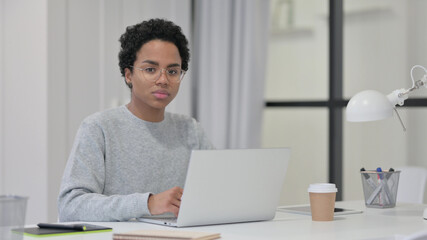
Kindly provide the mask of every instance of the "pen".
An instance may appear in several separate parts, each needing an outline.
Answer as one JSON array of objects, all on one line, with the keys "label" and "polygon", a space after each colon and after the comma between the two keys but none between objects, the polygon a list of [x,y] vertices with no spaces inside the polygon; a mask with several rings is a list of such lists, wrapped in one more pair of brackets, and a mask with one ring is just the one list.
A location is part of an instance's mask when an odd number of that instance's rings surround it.
[{"label": "pen", "polygon": [[[377,196],[378,196],[378,204],[383,205],[384,203],[387,204],[387,202],[389,199],[384,196],[386,194],[381,190],[384,190],[384,186],[383,183],[385,182],[380,180],[383,178],[382,170],[381,168],[377,168],[375,172],[377,173],[378,183],[379,185],[375,187],[375,189],[370,196],[366,201],[367,204],[370,205],[373,203]],[[375,185],[372,180],[372,185]],[[383,196],[381,199],[381,195]]]},{"label": "pen", "polygon": [[365,173],[366,171],[366,169],[362,167],[360,170],[360,173],[361,171],[363,177],[365,178],[367,183],[370,185],[371,189],[376,189],[371,193],[370,197],[366,200],[366,204],[371,205],[380,192],[382,187],[381,186],[381,185],[376,186],[376,185],[372,179],[371,178],[369,174]]},{"label": "pen", "polygon": [[[389,203],[391,204],[392,202],[392,196],[393,196],[391,192],[390,191],[389,185],[388,183],[389,179],[391,176],[392,172],[394,172],[394,170],[395,169],[391,168],[392,171],[389,170],[389,174],[388,172],[384,178],[383,176],[382,186],[383,184],[385,194],[387,198]],[[393,182],[390,183],[393,184]],[[390,180],[391,182],[391,179]]]},{"label": "pen", "polygon": [[373,181],[369,175],[370,174],[364,173],[366,171],[365,168],[362,167],[360,170],[360,171],[368,184],[369,184],[372,189],[375,189],[376,188],[376,184]]},{"label": "pen", "polygon": [[86,226],[82,224],[56,224],[44,223],[40,223],[36,225],[40,228],[45,228],[62,229],[66,229],[82,231],[86,231]]},{"label": "pen", "polygon": [[383,188],[382,183],[382,181],[381,180],[383,175],[379,173],[383,172],[382,171],[382,170],[379,166],[376,170],[377,174],[377,181],[379,184],[380,191],[378,197],[379,205],[383,205],[385,201],[384,192],[382,188]]},{"label": "pen", "polygon": [[389,187],[390,185],[389,189],[393,189],[393,187],[395,183],[391,177],[392,175],[395,171],[393,168],[390,168],[388,171],[387,175],[386,173],[386,178],[388,182]]},{"label": "pen", "polygon": [[391,194],[388,187],[387,183],[387,179],[384,177],[384,173],[380,167],[377,168],[377,169],[380,186],[382,187],[382,192],[381,190],[380,196],[383,196],[383,203],[386,205],[391,203],[390,198],[391,200]]}]

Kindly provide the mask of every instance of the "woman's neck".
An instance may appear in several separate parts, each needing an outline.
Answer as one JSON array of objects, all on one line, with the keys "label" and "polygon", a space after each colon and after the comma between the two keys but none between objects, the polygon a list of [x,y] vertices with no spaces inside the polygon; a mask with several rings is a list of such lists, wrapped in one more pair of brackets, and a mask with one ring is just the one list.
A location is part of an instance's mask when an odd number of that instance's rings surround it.
[{"label": "woman's neck", "polygon": [[139,118],[145,121],[154,122],[159,122],[163,121],[164,117],[165,109],[148,109],[141,106],[139,107],[132,101],[126,105],[129,111]]}]

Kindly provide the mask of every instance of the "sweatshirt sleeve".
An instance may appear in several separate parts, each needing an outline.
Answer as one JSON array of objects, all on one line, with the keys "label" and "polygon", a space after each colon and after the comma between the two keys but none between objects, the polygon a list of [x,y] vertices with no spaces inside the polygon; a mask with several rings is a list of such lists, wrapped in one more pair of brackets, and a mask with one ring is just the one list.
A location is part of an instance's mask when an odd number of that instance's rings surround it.
[{"label": "sweatshirt sleeve", "polygon": [[148,198],[151,193],[135,193],[127,195],[113,195],[109,196],[103,195],[105,180],[105,142],[102,128],[95,123],[86,122],[84,121],[79,129],[64,172],[58,199],[59,221],[124,221],[145,215],[150,215],[147,204]]},{"label": "sweatshirt sleeve", "polygon": [[193,119],[193,122],[195,126],[196,132],[198,138],[199,144],[199,149],[206,150],[215,149],[214,145],[211,142],[207,136],[203,128],[199,122],[197,120]]}]

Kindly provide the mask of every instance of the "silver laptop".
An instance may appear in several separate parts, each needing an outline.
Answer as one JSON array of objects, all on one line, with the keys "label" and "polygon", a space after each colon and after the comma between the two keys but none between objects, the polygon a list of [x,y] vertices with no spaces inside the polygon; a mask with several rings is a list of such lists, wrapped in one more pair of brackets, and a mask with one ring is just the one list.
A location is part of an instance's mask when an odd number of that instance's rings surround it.
[{"label": "silver laptop", "polygon": [[282,188],[290,156],[290,150],[286,148],[275,148],[273,149],[243,149],[221,150],[193,150],[191,156],[178,218],[171,216],[154,216],[138,218],[139,221],[177,227],[181,227],[205,225],[270,220],[274,218]]}]

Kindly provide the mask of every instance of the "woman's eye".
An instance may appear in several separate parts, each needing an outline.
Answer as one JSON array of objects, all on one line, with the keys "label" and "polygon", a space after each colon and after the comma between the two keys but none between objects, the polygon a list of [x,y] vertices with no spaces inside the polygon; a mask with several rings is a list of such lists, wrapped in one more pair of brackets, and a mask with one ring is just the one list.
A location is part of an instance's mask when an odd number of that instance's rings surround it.
[{"label": "woman's eye", "polygon": [[156,73],[157,69],[156,68],[152,68],[151,67],[143,69],[148,73]]},{"label": "woman's eye", "polygon": [[179,72],[179,70],[177,69],[168,69],[167,71],[169,75],[177,75]]}]

